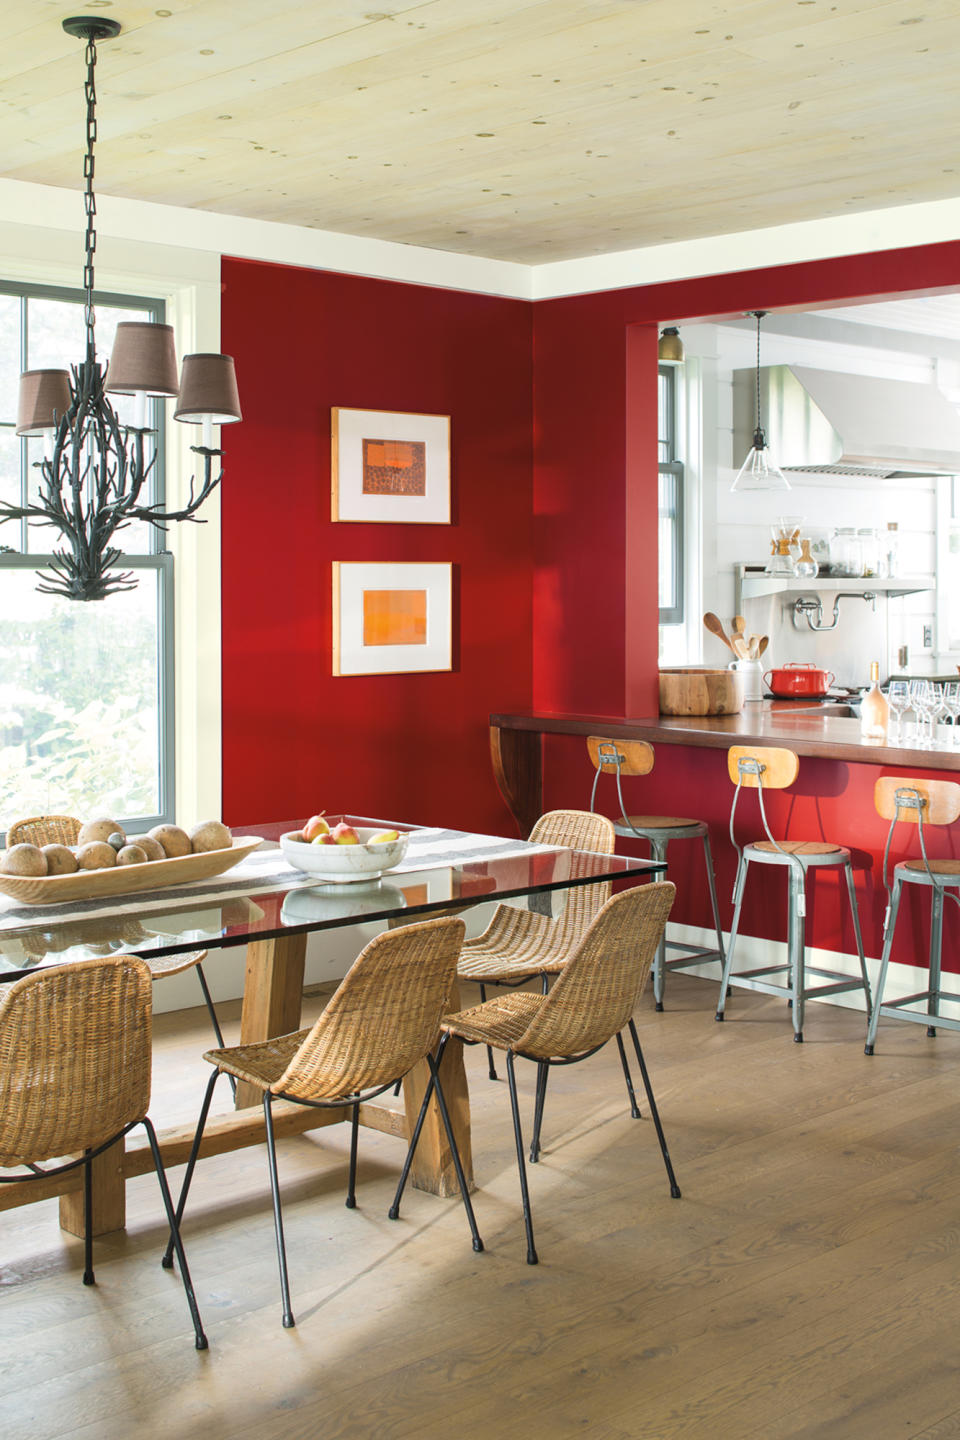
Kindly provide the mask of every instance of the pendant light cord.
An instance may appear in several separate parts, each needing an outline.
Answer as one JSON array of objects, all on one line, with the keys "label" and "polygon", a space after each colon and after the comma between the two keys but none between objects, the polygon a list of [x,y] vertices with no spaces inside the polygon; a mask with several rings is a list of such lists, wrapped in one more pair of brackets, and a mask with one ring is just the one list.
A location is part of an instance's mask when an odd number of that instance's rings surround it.
[{"label": "pendant light cord", "polygon": [[755,371],[756,393],[756,421],[754,435],[754,449],[759,450],[765,448],[766,441],[761,422],[760,340],[761,322],[768,312],[759,310],[752,312],[756,320],[756,358]]},{"label": "pendant light cord", "polygon": [[97,57],[95,40],[91,36],[87,41],[85,56],[87,69],[85,86],[86,112],[86,146],[83,172],[85,181],[84,204],[86,217],[84,283],[84,310],[86,330],[86,358],[88,365],[95,362],[95,313],[93,297],[94,283],[94,255],[96,248],[96,200],[93,187],[95,166],[94,145],[97,137],[95,71]]}]

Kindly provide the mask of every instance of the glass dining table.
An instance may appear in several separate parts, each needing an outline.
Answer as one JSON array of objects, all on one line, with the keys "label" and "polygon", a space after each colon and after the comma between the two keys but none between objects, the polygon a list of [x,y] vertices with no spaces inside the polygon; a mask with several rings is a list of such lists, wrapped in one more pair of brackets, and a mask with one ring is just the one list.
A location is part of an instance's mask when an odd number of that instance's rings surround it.
[{"label": "glass dining table", "polygon": [[[488,902],[519,901],[548,915],[556,912],[569,888],[660,878],[667,867],[649,860],[534,845],[507,838],[346,815],[348,823],[409,831],[408,851],[400,865],[376,880],[329,884],[291,868],[279,849],[280,834],[299,830],[304,821],[271,822],[233,828],[234,837],[261,836],[264,843],[233,868],[212,880],[66,904],[25,905],[0,895],[0,984],[47,967],[124,952],[150,958],[244,946],[244,970],[240,1043],[254,1042],[300,1029],[308,936],[360,923],[391,927],[444,913],[459,913]],[[124,1226],[126,1180],[150,1168],[150,1150],[119,1142],[95,1162],[94,1231],[98,1234]],[[240,1084],[233,1112],[209,1118],[200,1158],[260,1143],[264,1133],[259,1091]],[[441,1195],[456,1194],[457,1180],[439,1114],[432,1104],[422,1135],[412,1179],[419,1187]],[[0,1209],[60,1194],[60,1223],[72,1233],[82,1234],[83,1216],[78,1171],[56,1180],[5,1185],[0,1192]],[[460,1042],[453,1042],[444,1058],[444,1087],[466,1174],[472,1180],[469,1097]],[[409,1115],[417,1116],[428,1077],[425,1063],[411,1071],[403,1083],[403,1107],[372,1103],[361,1106],[361,1124],[407,1139]],[[279,1104],[274,1111],[277,1136],[290,1136],[343,1120],[340,1113]],[[166,1166],[186,1161],[193,1125],[158,1132]],[[450,996],[451,1011],[460,1005],[456,990]]]}]

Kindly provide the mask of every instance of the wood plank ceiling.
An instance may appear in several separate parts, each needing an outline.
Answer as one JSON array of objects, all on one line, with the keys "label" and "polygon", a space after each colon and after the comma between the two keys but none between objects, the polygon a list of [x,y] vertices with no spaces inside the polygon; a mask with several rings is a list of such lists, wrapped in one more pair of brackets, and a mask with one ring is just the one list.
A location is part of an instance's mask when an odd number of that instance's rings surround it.
[{"label": "wood plank ceiling", "polygon": [[126,0],[20,0],[6,8],[0,72],[0,176],[80,189],[83,134],[83,47],[59,29],[63,16],[93,11],[121,20],[124,33],[100,47],[97,185],[101,192],[533,264],[954,196],[958,193],[956,53],[960,47],[960,4],[953,0],[418,0],[318,0],[168,0],[163,7]]}]

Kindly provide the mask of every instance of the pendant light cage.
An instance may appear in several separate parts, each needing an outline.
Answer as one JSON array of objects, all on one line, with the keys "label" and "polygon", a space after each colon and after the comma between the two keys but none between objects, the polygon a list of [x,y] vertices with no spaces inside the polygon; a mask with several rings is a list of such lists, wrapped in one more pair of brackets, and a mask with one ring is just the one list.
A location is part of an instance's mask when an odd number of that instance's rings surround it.
[{"label": "pendant light cage", "polygon": [[771,455],[761,420],[761,405],[760,340],[761,322],[768,312],[759,310],[749,313],[756,319],[756,355],[755,372],[756,394],[755,423],[752,446],[731,487],[731,493],[752,490],[790,491],[791,485]]}]

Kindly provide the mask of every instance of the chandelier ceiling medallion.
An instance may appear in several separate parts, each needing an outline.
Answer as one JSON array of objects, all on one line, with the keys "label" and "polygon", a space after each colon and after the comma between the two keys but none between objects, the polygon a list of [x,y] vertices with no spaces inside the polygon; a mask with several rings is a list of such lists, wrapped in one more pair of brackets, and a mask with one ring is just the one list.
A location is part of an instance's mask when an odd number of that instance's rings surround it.
[{"label": "chandelier ceiling medallion", "polygon": [[[223,452],[213,448],[213,427],[242,419],[232,357],[220,354],[185,355],[179,385],[172,326],[150,322],[119,323],[107,371],[97,360],[95,340],[94,269],[96,200],[94,192],[94,147],[97,136],[95,78],[96,42],[119,35],[122,26],[113,19],[91,16],[64,19],[63,31],[86,42],[86,146],[83,169],[86,222],[84,280],[85,358],[69,370],[31,370],[21,375],[16,434],[44,437],[38,492],[24,507],[0,503],[0,522],[26,519],[57,528],[60,543],[37,589],[76,600],[95,600],[136,586],[133,573],[114,570],[122,552],[113,542],[117,532],[132,521],[147,522],[162,531],[173,521],[190,520],[222,479],[222,470],[213,475],[213,463]],[[202,444],[190,448],[203,459],[203,483],[191,480],[189,501],[181,510],[169,511],[148,500],[147,484],[156,457],[145,458],[145,437],[156,434],[147,424],[147,397],[176,398],[175,420],[203,424]],[[109,393],[134,396],[133,424],[122,424],[109,398]]]}]

